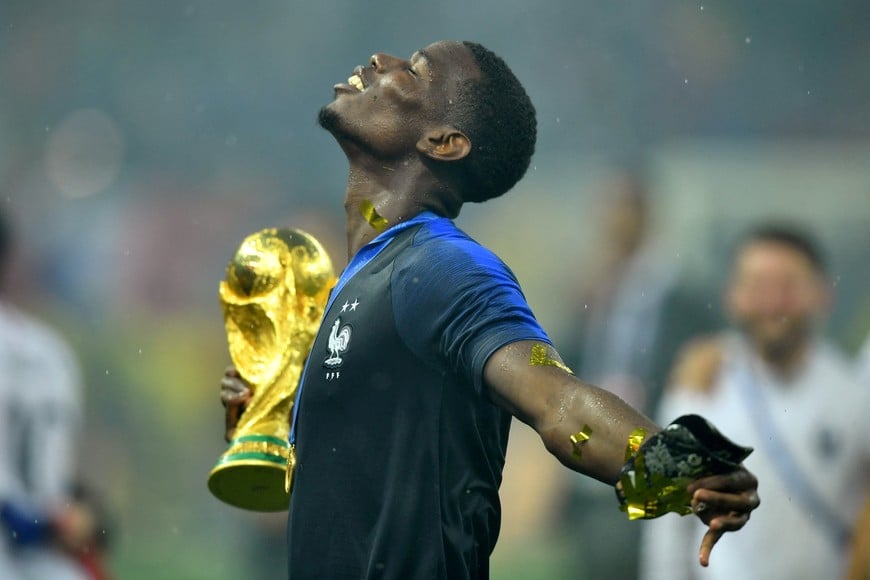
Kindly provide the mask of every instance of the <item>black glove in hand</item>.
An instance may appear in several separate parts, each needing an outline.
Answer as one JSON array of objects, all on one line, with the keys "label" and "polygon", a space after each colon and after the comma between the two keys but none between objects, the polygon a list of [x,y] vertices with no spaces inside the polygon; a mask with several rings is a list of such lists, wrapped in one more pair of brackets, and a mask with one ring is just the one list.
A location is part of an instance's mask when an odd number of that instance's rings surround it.
[{"label": "black glove in hand", "polygon": [[697,415],[684,415],[675,420],[662,431],[649,438],[628,460],[621,470],[617,490],[621,510],[627,512],[629,519],[652,519],[671,511],[684,515],[691,513],[691,497],[686,490],[688,484],[702,477],[734,471],[753,449],[737,445],[725,437],[705,419]]}]

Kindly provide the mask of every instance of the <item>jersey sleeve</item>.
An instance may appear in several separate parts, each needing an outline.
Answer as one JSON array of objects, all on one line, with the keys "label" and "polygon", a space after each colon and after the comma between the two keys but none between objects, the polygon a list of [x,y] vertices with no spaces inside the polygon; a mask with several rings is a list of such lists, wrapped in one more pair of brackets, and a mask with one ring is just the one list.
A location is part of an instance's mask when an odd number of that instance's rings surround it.
[{"label": "jersey sleeve", "polygon": [[534,317],[515,277],[505,264],[491,252],[468,238],[430,240],[404,254],[396,262],[391,285],[393,312],[398,332],[409,349],[428,363],[448,370],[462,377],[478,391],[482,391],[483,369],[488,358],[501,347],[520,340],[536,340],[551,344],[549,339]]}]

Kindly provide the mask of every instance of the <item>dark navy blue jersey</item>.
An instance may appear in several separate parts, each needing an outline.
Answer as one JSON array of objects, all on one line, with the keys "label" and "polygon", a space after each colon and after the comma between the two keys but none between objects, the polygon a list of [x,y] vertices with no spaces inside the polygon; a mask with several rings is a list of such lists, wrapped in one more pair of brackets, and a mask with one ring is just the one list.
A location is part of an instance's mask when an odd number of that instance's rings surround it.
[{"label": "dark navy blue jersey", "polygon": [[299,392],[294,433],[298,461],[292,494],[288,530],[290,579],[316,578],[347,579],[486,578],[500,523],[500,505],[498,496],[511,416],[490,402],[482,381],[485,361],[502,346],[520,340],[550,341],[533,316],[511,271],[494,255],[456,228],[451,221],[428,214],[385,233],[352,261],[330,301],[310,354]]}]

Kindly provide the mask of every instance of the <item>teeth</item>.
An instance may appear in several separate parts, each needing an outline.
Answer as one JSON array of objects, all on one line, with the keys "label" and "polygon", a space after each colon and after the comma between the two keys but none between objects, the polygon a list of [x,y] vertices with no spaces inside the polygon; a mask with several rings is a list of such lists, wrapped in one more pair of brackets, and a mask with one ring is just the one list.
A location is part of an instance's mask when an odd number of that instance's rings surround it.
[{"label": "teeth", "polygon": [[351,86],[360,91],[363,91],[365,88],[361,78],[357,75],[353,75],[347,79],[347,83]]}]

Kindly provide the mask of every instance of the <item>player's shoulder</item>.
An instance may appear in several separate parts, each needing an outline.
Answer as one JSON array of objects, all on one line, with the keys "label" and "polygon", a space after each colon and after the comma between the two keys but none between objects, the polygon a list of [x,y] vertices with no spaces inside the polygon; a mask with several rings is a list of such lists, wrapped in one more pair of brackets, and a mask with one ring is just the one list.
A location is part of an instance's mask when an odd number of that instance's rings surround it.
[{"label": "player's shoulder", "polygon": [[434,293],[440,302],[454,299],[464,291],[485,292],[497,287],[504,289],[520,287],[514,273],[491,251],[476,241],[447,219],[427,221],[415,234],[413,243],[404,248],[395,260],[392,275],[392,285],[399,290],[414,290],[413,294],[418,300],[421,292]]},{"label": "player's shoulder", "polygon": [[442,218],[427,222],[415,234],[412,246],[412,252],[430,267],[466,268],[503,268],[504,264],[497,255],[454,224],[452,220]]},{"label": "player's shoulder", "polygon": [[713,333],[698,336],[690,340],[682,346],[675,359],[669,380],[669,390],[678,393],[688,393],[698,396],[712,396],[729,356],[730,338],[727,333]]},{"label": "player's shoulder", "polygon": [[56,329],[38,317],[15,306],[8,304],[3,304],[0,308],[0,323],[3,333],[15,338],[5,347],[15,349],[20,355],[32,358],[48,359],[52,358],[57,360],[70,361],[74,358],[72,350],[67,341]]}]

